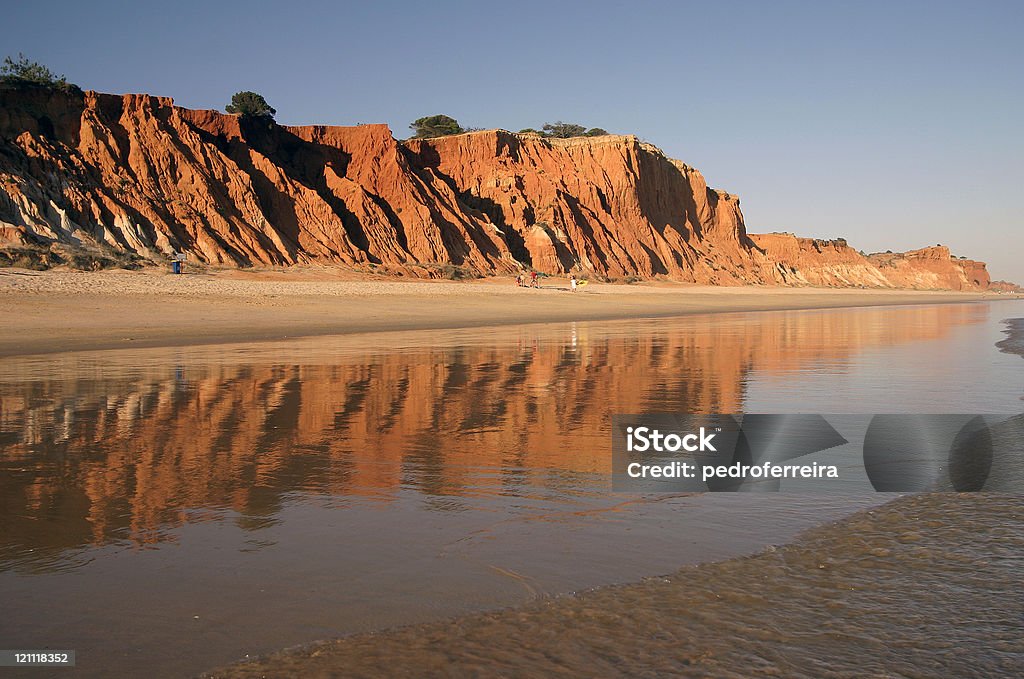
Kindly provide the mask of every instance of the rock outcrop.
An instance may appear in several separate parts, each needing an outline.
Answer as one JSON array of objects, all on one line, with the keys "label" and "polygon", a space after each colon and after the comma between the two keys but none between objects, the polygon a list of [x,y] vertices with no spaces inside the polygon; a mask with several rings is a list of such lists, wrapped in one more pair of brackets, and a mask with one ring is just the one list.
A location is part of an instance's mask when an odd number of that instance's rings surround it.
[{"label": "rock outcrop", "polygon": [[844,239],[827,240],[798,237],[788,233],[752,234],[752,240],[776,266],[776,280],[784,284],[838,287],[895,287],[868,258],[849,246]]},{"label": "rock outcrop", "polygon": [[992,281],[989,285],[988,289],[995,292],[1008,293],[1020,293],[1024,292],[1024,287],[1011,282],[999,280],[1000,281]]},{"label": "rock outcrop", "polygon": [[750,246],[737,197],[709,188],[699,172],[631,136],[604,136],[595,138],[541,139],[494,130],[448,137],[405,142],[416,165],[447,179],[462,202],[497,226],[518,260],[550,273],[593,272],[613,278],[631,276],[648,277],[664,275],[677,280],[716,284],[771,283],[768,262]]},{"label": "rock outcrop", "polygon": [[937,246],[901,253],[878,253],[870,255],[870,261],[880,268],[886,277],[898,287],[911,288],[928,288],[958,290],[970,290],[987,289],[991,282],[985,263],[952,256],[948,247],[937,245]]},{"label": "rock outcrop", "polygon": [[873,287],[958,290],[985,290],[990,288],[990,277],[983,262],[954,257],[947,247],[941,245],[902,253],[884,253],[864,254],[850,247],[844,239],[829,240],[802,238],[788,233],[752,234],[751,239],[777,267],[777,281],[782,284],[839,287]]},{"label": "rock outcrop", "polygon": [[778,234],[748,236],[737,197],[708,187],[701,173],[630,135],[556,140],[492,130],[434,139],[397,142],[385,125],[285,127],[271,121],[179,108],[170,99],[143,95],[78,94],[25,88],[0,90],[0,244],[38,248],[54,242],[94,246],[157,259],[182,250],[201,263],[225,266],[277,266],[321,262],[402,274],[432,275],[445,266],[482,274],[514,272],[528,266],[552,274],[571,272],[610,279],[658,277],[715,285],[757,284],[985,289],[989,280],[982,263],[952,259],[946,249],[931,248],[894,257],[860,255],[841,241],[819,241]]},{"label": "rock outcrop", "polygon": [[141,95],[112,96],[88,92],[79,100],[57,92],[0,90],[0,176],[4,190],[0,197],[0,216],[12,241],[44,239],[104,244],[142,254],[186,251],[202,262],[225,265],[285,265],[319,260],[347,264],[456,263],[487,271],[515,268],[509,253],[487,224],[462,211],[444,182],[421,177],[409,167],[403,151],[384,125],[349,128],[286,128],[261,120],[252,121],[208,111],[191,111],[173,106],[170,100]]}]

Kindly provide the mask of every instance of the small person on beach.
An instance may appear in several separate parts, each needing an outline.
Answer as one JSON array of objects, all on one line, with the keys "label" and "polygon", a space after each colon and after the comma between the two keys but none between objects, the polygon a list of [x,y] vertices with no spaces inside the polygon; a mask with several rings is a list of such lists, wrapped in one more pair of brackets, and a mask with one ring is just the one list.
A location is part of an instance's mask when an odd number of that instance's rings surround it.
[{"label": "small person on beach", "polygon": [[570,278],[570,286],[571,292],[575,293],[577,290],[577,280],[575,276],[576,275],[571,275]]},{"label": "small person on beach", "polygon": [[519,287],[523,287],[524,279],[523,280],[523,275],[521,272],[517,274],[516,279],[516,285]]},{"label": "small person on beach", "polygon": [[531,271],[530,275],[531,277],[531,287],[535,288],[539,288],[538,276],[536,271]]}]

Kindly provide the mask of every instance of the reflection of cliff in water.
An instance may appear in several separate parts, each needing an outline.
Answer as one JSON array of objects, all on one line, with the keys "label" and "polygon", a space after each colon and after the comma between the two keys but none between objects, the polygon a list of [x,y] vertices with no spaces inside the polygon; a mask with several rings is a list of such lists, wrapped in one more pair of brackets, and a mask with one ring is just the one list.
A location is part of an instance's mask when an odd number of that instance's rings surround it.
[{"label": "reflection of cliff in water", "polygon": [[827,360],[832,367],[864,348],[939,337],[953,326],[983,320],[985,309],[968,305],[832,312],[792,312],[631,322],[381,335],[209,349],[160,349],[5,360],[0,378],[0,550],[49,550],[126,539],[139,544],[161,540],[161,529],[225,509],[237,511],[245,528],[267,524],[291,492],[370,497],[386,503],[402,488],[429,495],[525,494],[549,486],[603,486],[611,455],[607,438],[611,414],[649,411],[738,412],[744,408],[744,380],[753,372],[783,375]]}]

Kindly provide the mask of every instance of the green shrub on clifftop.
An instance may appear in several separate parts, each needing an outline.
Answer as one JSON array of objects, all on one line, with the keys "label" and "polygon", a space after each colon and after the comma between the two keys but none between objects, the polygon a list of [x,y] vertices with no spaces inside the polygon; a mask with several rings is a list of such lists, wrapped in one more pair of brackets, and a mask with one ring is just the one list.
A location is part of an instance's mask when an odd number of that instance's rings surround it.
[{"label": "green shrub on clifftop", "polygon": [[230,114],[237,114],[243,117],[257,117],[264,116],[272,119],[276,113],[276,109],[270,106],[263,96],[257,93],[250,91],[241,91],[233,95],[230,103],[225,107],[225,111]]},{"label": "green shrub on clifftop", "polygon": [[555,123],[545,123],[542,130],[537,130],[533,128],[525,128],[519,131],[519,134],[528,135],[536,135],[545,138],[555,138],[564,139],[578,137],[593,137],[611,134],[604,129],[596,127],[588,129],[581,125],[573,123],[567,123],[559,121]]},{"label": "green shrub on clifftop", "polygon": [[553,138],[567,138],[583,136],[586,130],[584,126],[576,124],[559,121],[553,124],[549,123],[545,123],[542,128],[546,136]]},{"label": "green shrub on clifftop", "polygon": [[46,66],[34,61],[30,61],[24,54],[19,53],[17,60],[7,55],[0,69],[0,83],[7,85],[40,87],[65,91],[81,91],[77,85],[68,82],[63,74],[59,77]]},{"label": "green shrub on clifftop", "polygon": [[410,124],[410,127],[415,133],[414,137],[419,139],[453,135],[463,133],[465,130],[459,124],[457,120],[446,115],[438,114],[439,115],[428,116],[420,118]]}]

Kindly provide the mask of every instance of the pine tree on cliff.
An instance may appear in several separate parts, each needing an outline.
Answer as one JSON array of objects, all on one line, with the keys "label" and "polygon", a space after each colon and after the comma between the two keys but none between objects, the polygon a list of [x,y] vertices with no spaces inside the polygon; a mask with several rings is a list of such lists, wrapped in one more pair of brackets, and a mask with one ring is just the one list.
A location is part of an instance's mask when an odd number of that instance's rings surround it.
[{"label": "pine tree on cliff", "polygon": [[225,111],[230,114],[237,114],[243,117],[268,117],[272,119],[276,113],[276,109],[270,106],[263,96],[257,93],[250,91],[242,91],[233,95],[230,103],[225,107]]},{"label": "pine tree on cliff", "polygon": [[525,128],[519,131],[519,134],[534,136],[534,135],[546,138],[558,138],[591,137],[609,135],[610,133],[604,129],[596,127],[588,129],[581,125],[559,121],[555,123],[547,123],[543,125],[543,131],[532,128]]},{"label": "pine tree on cliff", "polygon": [[581,125],[570,123],[565,123],[560,121],[553,124],[547,122],[543,127],[543,131],[532,128],[525,128],[519,131],[519,134],[552,138],[592,137],[608,135],[611,134],[604,129],[598,127],[587,129]]},{"label": "pine tree on cliff", "polygon": [[415,132],[414,138],[427,138],[445,136],[459,134],[465,131],[459,124],[457,120],[446,115],[441,114],[419,118],[410,124],[410,128]]},{"label": "pine tree on cliff", "polygon": [[37,87],[41,87],[66,91],[81,91],[78,86],[67,82],[66,77],[62,75],[58,76],[47,67],[38,62],[30,61],[24,54],[19,53],[17,61],[8,55],[0,68],[0,83],[7,85]]},{"label": "pine tree on cliff", "polygon": [[583,136],[587,129],[581,125],[570,123],[566,123],[559,121],[553,124],[547,122],[542,126],[546,136],[553,138],[569,138]]}]

